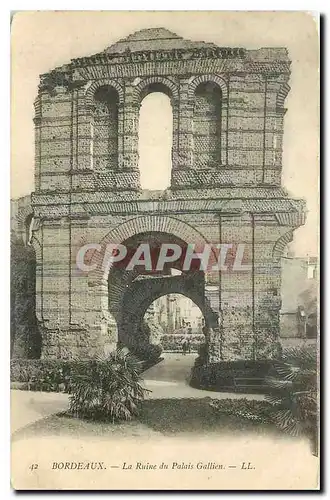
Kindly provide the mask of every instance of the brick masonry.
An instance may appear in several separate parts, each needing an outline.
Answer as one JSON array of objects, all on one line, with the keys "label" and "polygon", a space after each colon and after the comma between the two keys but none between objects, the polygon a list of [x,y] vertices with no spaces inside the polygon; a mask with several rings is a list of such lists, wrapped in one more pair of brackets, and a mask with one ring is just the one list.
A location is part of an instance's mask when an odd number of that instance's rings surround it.
[{"label": "brick masonry", "polygon": [[[32,196],[33,229],[32,240],[37,255],[37,315],[43,330],[43,357],[89,357],[105,347],[112,348],[129,333],[122,324],[128,307],[125,297],[127,286],[130,291],[129,314],[133,319],[141,306],[141,291],[134,294],[133,274],[112,270],[108,276],[101,273],[96,252],[92,259],[97,269],[88,275],[77,271],[75,261],[76,251],[86,243],[124,242],[150,232],[171,241],[179,239],[185,243],[230,242],[245,244],[246,256],[253,266],[250,271],[231,273],[206,272],[202,277],[188,276],[192,296],[198,292],[203,311],[208,320],[209,361],[270,358],[276,354],[280,303],[280,258],[295,229],[305,222],[304,201],[290,199],[281,185],[282,144],[286,97],[289,91],[290,63],[286,48],[266,48],[255,50],[219,48],[212,44],[186,40],[162,28],[141,30],[94,56],[74,60],[42,76],[35,105],[35,191]],[[173,111],[173,134],[171,187],[162,193],[141,191],[138,164],[138,136],[139,108],[143,98],[152,91],[163,91],[170,97]],[[143,294],[144,307],[148,306],[160,289],[146,282]],[[182,277],[174,287],[187,293],[187,284]],[[161,293],[166,293],[167,277]]]}]

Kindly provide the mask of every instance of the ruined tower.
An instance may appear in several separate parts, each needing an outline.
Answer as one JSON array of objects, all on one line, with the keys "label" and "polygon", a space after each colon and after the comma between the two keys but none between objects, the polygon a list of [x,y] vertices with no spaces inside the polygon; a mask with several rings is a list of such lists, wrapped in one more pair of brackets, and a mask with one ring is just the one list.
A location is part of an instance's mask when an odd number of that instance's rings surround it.
[{"label": "ruined tower", "polygon": [[[134,347],[135,328],[154,299],[166,293],[182,293],[194,300],[202,309],[209,330],[208,347],[209,361],[270,358],[276,353],[280,304],[281,256],[295,229],[304,223],[304,202],[290,199],[281,184],[283,124],[285,113],[284,101],[289,91],[290,63],[286,48],[265,48],[250,50],[240,47],[219,47],[214,44],[187,40],[163,28],[152,28],[135,33],[93,56],[76,59],[42,76],[35,104],[35,190],[32,199],[34,221],[32,239],[37,258],[37,314],[43,333],[43,357],[64,358],[93,356],[100,347],[112,348],[118,341]],[[154,278],[118,269],[103,274],[100,264],[100,252],[91,254],[92,272],[84,273],[76,267],[76,256],[81,246],[90,243],[104,245],[113,242],[135,245],[137,241],[153,242],[172,241],[187,244],[242,243],[250,268],[234,272],[208,271],[202,273]],[[151,92],[163,92],[170,98],[173,116],[171,187],[163,192],[146,192],[141,189],[138,156],[139,110],[143,98]]]}]

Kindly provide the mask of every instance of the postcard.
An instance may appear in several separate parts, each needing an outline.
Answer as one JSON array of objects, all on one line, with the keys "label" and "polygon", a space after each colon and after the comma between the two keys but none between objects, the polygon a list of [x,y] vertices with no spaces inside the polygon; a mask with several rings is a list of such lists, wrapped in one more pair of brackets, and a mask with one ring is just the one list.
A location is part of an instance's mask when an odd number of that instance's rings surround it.
[{"label": "postcard", "polygon": [[11,486],[16,490],[314,490],[320,489],[319,376],[319,18],[309,12],[182,11],[24,11],[13,13],[11,21],[11,351]]}]

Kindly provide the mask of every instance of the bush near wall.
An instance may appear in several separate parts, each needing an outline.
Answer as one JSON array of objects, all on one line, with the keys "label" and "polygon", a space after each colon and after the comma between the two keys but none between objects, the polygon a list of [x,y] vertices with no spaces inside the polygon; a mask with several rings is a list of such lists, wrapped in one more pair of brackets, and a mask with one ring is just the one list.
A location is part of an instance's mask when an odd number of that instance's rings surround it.
[{"label": "bush near wall", "polygon": [[[70,388],[73,371],[77,370],[79,363],[79,371],[82,365],[86,365],[86,374],[90,369],[95,360],[78,361],[72,360],[44,359],[12,359],[10,364],[11,376],[11,386],[15,389],[50,392],[70,392]],[[149,361],[143,361],[141,364],[141,372],[148,368]]]},{"label": "bush near wall", "polygon": [[272,368],[272,362],[268,360],[250,361],[246,360],[232,361],[222,361],[217,363],[203,364],[199,363],[199,357],[192,369],[191,376],[190,385],[195,388],[214,391],[249,392],[263,392],[266,385],[265,378],[270,372]]},{"label": "bush near wall", "polygon": [[[37,391],[43,391],[48,392],[52,391],[57,392],[68,392],[69,390],[72,370],[73,370],[77,362],[70,360],[61,360],[39,359],[35,360],[23,359],[13,359],[11,362],[11,383],[19,382],[21,389]],[[90,361],[86,361],[87,366]]]},{"label": "bush near wall", "polygon": [[164,334],[161,338],[161,342],[164,351],[175,352],[182,352],[182,345],[184,340],[190,340],[191,352],[197,352],[200,345],[205,342],[205,334]]},{"label": "bush near wall", "polygon": [[36,264],[35,254],[33,248],[24,244],[22,239],[13,232],[11,234],[11,259],[10,270],[11,274],[10,287],[10,335],[11,339],[10,348],[10,354],[12,358],[18,358],[23,357],[32,359],[39,358],[41,351],[41,335],[37,320],[35,313],[35,297],[36,293],[35,286]]}]

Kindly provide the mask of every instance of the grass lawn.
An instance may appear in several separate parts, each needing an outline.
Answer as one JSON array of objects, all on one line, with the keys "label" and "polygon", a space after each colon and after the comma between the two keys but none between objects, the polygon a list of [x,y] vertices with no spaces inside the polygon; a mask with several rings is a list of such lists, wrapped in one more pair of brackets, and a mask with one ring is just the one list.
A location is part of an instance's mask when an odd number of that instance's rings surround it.
[{"label": "grass lawn", "polygon": [[64,413],[50,416],[29,425],[13,434],[13,441],[28,437],[37,436],[58,436],[83,437],[87,439],[130,437],[174,436],[186,436],[190,434],[203,436],[204,434],[218,436],[231,434],[242,435],[253,433],[257,435],[273,435],[277,438],[285,437],[274,426],[251,421],[232,415],[221,415],[210,406],[211,398],[202,399],[169,399],[147,400],[143,402],[139,416],[131,421],[116,423],[89,421],[71,417]]}]

